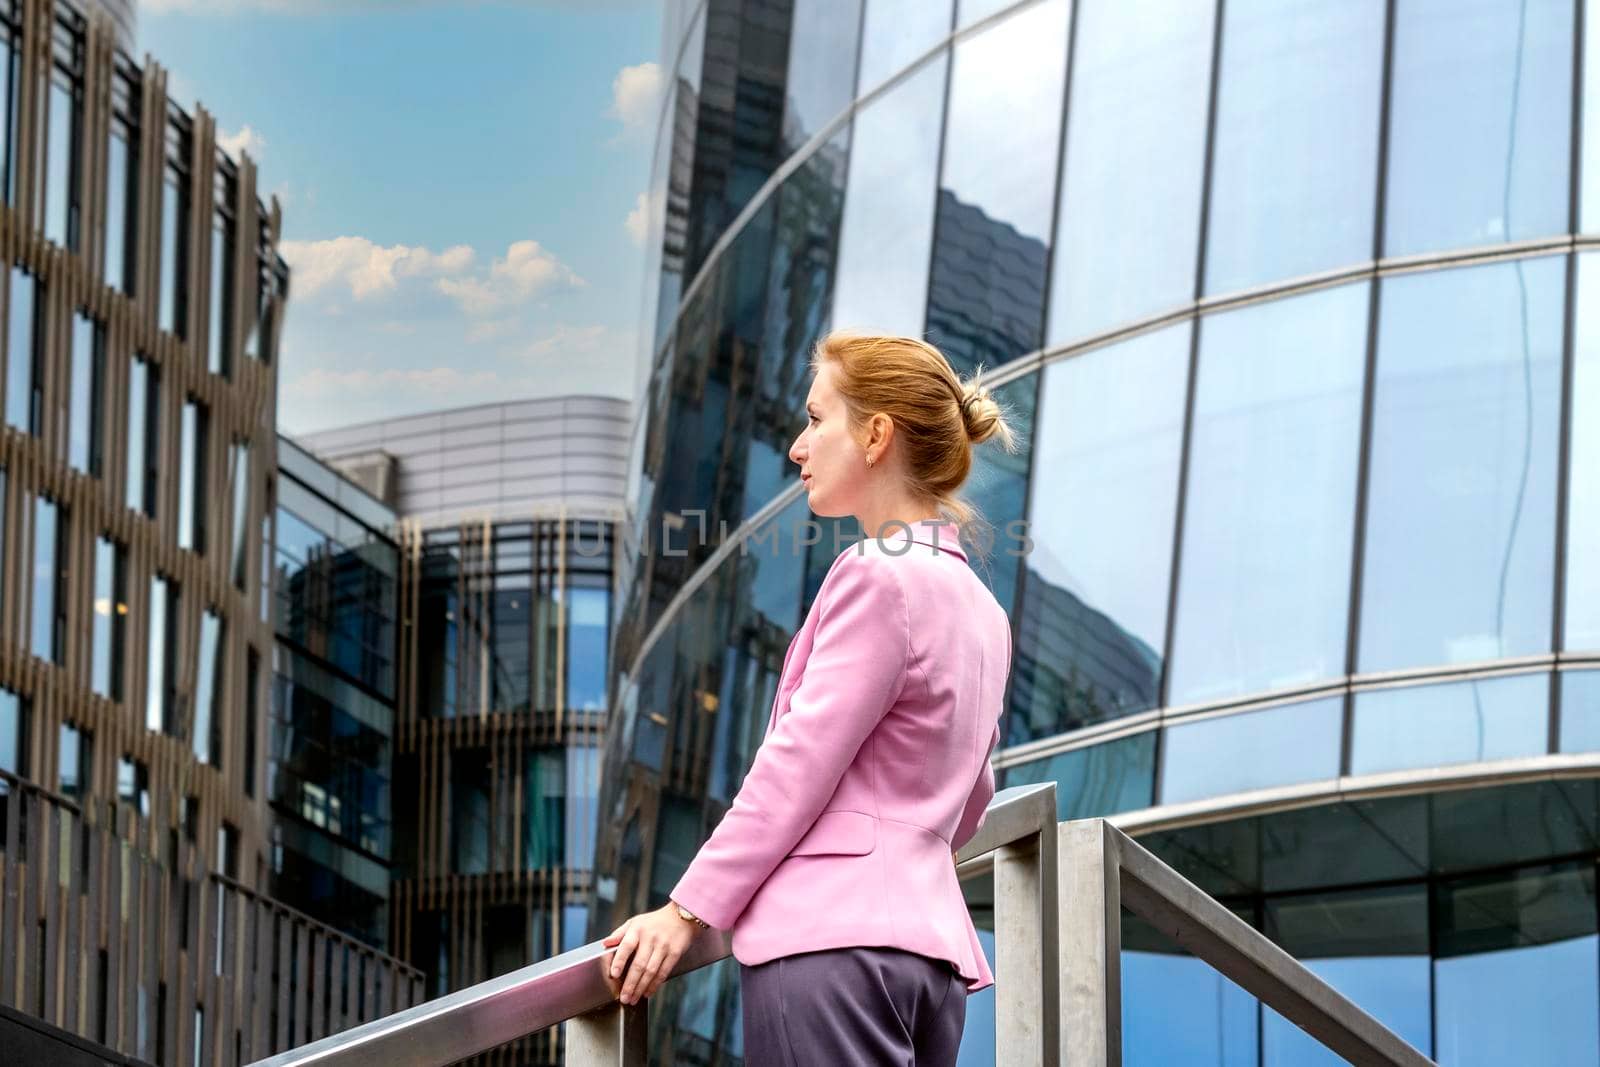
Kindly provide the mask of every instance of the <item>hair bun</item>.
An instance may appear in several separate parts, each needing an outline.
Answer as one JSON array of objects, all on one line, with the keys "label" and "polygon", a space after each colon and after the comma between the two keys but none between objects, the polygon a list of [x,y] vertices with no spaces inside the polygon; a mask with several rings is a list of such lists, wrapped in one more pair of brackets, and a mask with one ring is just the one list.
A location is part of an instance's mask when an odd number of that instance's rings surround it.
[{"label": "hair bun", "polygon": [[1011,434],[999,404],[995,401],[987,387],[980,384],[973,378],[962,383],[960,408],[967,437],[972,444],[980,444],[998,435],[1009,450],[1011,446]]}]

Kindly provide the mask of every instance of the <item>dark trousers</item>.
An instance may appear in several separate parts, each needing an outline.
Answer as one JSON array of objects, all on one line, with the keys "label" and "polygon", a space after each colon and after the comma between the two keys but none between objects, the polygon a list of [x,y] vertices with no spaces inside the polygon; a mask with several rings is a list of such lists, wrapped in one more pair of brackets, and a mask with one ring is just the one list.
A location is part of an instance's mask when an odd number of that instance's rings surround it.
[{"label": "dark trousers", "polygon": [[955,1063],[965,1020],[967,985],[949,963],[898,949],[851,947],[781,957],[760,965],[740,967],[744,1046],[746,1067],[949,1067]]}]

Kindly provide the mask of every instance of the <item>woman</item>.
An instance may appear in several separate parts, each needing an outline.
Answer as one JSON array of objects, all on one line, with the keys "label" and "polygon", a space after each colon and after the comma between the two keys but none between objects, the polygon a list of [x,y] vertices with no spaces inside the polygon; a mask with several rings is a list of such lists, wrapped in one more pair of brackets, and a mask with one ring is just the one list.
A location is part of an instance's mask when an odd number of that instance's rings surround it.
[{"label": "woman", "polygon": [[972,446],[994,437],[1015,448],[999,405],[974,381],[961,381],[938,350],[916,339],[833,334],[818,343],[807,405],[808,425],[791,447],[813,511],[822,516],[855,515],[865,538],[836,557],[786,658],[765,738],[733,804],[660,909],[631,917],[605,940],[617,948],[608,973],[625,1005],[653,994],[704,927],[732,930],[732,952],[739,961],[746,1061],[752,1065],[953,1064],[964,1024],[966,995],[994,983],[954,874],[953,854],[976,833],[995,788],[990,764],[1011,656],[1010,622],[1000,605],[968,565],[957,536],[973,510],[953,496],[970,471]]}]

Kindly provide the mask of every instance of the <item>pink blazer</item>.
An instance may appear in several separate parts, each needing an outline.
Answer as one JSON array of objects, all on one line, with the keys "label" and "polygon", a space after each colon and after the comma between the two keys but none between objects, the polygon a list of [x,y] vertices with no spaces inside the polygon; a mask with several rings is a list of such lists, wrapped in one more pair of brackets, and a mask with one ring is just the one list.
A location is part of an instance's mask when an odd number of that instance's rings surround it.
[{"label": "pink blazer", "polygon": [[835,559],[802,626],[789,646],[765,738],[732,805],[670,895],[713,927],[732,931],[732,954],[747,966],[796,953],[848,946],[894,947],[950,961],[974,992],[994,983],[965,904],[950,854],[975,835],[996,786],[989,758],[999,740],[998,725],[1011,656],[1010,624],[1004,610],[968,565],[954,523],[898,529],[847,548]]}]

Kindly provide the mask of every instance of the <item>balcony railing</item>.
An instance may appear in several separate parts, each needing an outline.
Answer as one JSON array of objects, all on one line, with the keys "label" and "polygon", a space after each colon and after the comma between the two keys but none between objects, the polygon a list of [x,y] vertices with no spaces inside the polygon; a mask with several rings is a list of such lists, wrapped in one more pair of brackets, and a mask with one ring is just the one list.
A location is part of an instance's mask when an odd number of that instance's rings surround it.
[{"label": "balcony railing", "polygon": [[[1263,936],[1108,823],[1097,819],[1057,824],[1054,784],[1008,788],[994,797],[978,835],[960,852],[958,872],[965,878],[993,869],[996,935],[996,1062],[1019,1067],[1117,1065],[1121,1063],[1120,911],[1125,906],[1352,1063],[1421,1066],[1431,1062]],[[259,1062],[255,1067],[421,1067],[449,1064],[552,1026],[566,1025],[566,1063],[574,1067],[641,1067],[645,1062],[649,1001],[627,1007],[616,1003],[604,974],[613,950],[594,943]],[[712,931],[700,937],[674,971],[674,978],[729,956],[726,935]]]},{"label": "balcony railing", "polygon": [[0,770],[0,1003],[128,1056],[154,1064],[236,1065],[330,1035],[365,1021],[386,1017],[422,999],[422,973],[231,880],[198,867],[193,846],[181,840],[169,864],[152,854],[147,828],[128,806],[78,804]]}]

